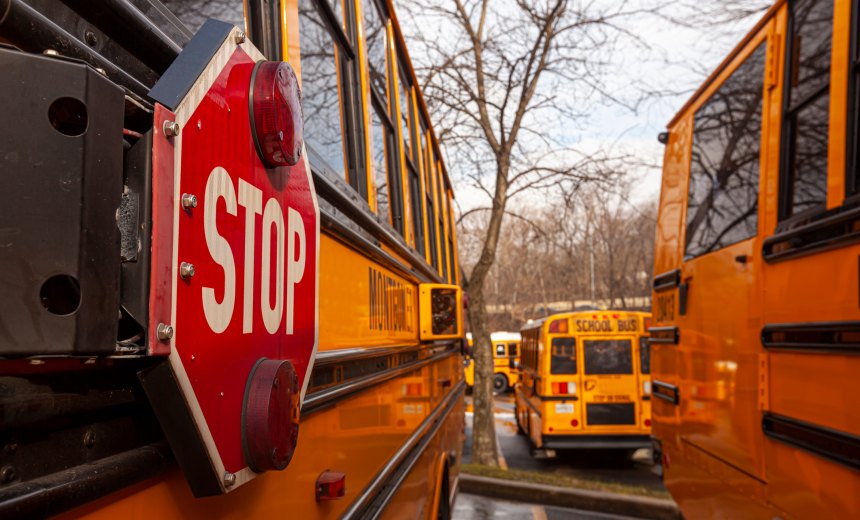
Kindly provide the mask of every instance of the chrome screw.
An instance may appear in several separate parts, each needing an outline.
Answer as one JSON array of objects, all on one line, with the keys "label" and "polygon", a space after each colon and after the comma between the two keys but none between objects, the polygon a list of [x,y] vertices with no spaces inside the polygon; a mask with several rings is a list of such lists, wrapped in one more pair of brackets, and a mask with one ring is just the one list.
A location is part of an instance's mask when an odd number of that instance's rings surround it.
[{"label": "chrome screw", "polygon": [[235,38],[234,40],[236,44],[241,44],[245,42],[246,36],[244,32],[240,30],[235,34]]},{"label": "chrome screw", "polygon": [[191,209],[197,207],[197,197],[192,194],[184,193],[181,197],[181,201],[183,208],[187,209]]},{"label": "chrome screw", "polygon": [[236,477],[235,473],[225,472],[223,480],[226,487],[232,487],[236,482]]},{"label": "chrome screw", "polygon": [[195,274],[195,268],[193,264],[186,262],[181,262],[179,269],[180,275],[183,279],[188,279],[192,278]]},{"label": "chrome screw", "polygon": [[162,323],[159,323],[157,327],[157,336],[160,341],[164,342],[168,341],[173,338],[174,332],[174,328],[170,325]]},{"label": "chrome screw", "polygon": [[178,136],[180,132],[180,128],[179,124],[173,121],[164,121],[163,126],[163,130],[165,135],[169,137]]}]

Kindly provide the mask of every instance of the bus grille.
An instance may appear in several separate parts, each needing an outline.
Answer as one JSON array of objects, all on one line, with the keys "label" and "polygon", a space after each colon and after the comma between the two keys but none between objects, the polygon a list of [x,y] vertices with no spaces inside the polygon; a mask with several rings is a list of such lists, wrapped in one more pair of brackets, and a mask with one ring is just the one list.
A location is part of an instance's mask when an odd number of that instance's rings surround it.
[{"label": "bus grille", "polygon": [[635,403],[596,404],[588,403],[586,407],[588,425],[635,425]]}]

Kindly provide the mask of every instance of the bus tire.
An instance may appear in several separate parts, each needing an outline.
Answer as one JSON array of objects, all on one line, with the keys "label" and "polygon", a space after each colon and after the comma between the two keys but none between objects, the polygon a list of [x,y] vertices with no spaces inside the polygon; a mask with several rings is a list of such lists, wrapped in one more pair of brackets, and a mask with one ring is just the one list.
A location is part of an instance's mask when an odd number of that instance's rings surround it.
[{"label": "bus tire", "polygon": [[442,479],[439,486],[439,500],[436,518],[439,520],[451,520],[451,511],[449,499],[449,493],[448,470],[447,463],[444,468]]},{"label": "bus tire", "polygon": [[508,389],[508,381],[505,375],[500,373],[494,375],[493,380],[493,385],[494,393],[498,394],[505,393]]}]

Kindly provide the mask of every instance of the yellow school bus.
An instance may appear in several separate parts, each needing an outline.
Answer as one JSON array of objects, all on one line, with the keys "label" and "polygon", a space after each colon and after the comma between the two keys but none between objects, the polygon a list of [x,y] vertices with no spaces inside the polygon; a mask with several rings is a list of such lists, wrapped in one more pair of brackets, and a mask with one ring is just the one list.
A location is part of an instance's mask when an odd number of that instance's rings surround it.
[{"label": "yellow school bus", "polygon": [[451,184],[391,0],[103,1],[83,2],[0,2],[0,112],[22,122],[14,139],[3,124],[0,185],[0,220],[22,232],[0,257],[1,323],[0,518],[449,518],[457,489],[464,429],[463,318]]},{"label": "yellow school bus", "polygon": [[601,448],[633,450],[650,446],[651,408],[650,352],[646,331],[650,317],[650,313],[606,310],[556,314],[527,324],[522,329],[521,380],[515,386],[515,413],[519,432],[529,437],[535,447],[556,450],[587,448]]},{"label": "yellow school bus", "polygon": [[[491,337],[491,343],[493,351],[494,367],[493,387],[495,392],[500,393],[507,392],[514,384],[518,380],[519,372],[521,337],[519,333],[501,332],[492,332]],[[469,391],[474,384],[474,361],[470,355],[464,358],[464,365],[465,381]],[[473,346],[472,334],[467,332],[466,337],[470,350]]]},{"label": "yellow school bus", "polygon": [[860,516],[860,410],[850,397],[860,392],[858,273],[860,206],[860,128],[858,124],[860,3],[851,0],[777,1],[673,118],[661,139],[666,145],[655,248],[652,328],[655,455],[662,461],[663,479],[685,516],[735,518],[854,518]]}]

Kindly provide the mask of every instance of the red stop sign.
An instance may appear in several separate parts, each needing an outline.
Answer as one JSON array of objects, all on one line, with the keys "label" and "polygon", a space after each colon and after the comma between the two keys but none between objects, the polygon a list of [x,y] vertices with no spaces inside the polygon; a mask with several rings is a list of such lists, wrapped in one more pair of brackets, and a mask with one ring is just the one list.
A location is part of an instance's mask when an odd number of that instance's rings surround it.
[{"label": "red stop sign", "polygon": [[249,102],[255,63],[263,58],[249,43],[235,44],[235,30],[225,39],[174,111],[180,132],[174,138],[173,201],[171,325],[174,329],[169,356],[170,365],[216,475],[225,491],[253,478],[244,437],[248,431],[243,422],[246,395],[269,395],[269,391],[251,393],[248,377],[261,359],[290,361],[297,377],[279,381],[293,381],[303,399],[317,347],[318,329],[318,297],[319,209],[305,152],[296,165],[266,169],[255,148]]}]

